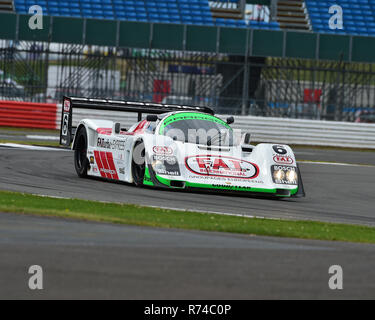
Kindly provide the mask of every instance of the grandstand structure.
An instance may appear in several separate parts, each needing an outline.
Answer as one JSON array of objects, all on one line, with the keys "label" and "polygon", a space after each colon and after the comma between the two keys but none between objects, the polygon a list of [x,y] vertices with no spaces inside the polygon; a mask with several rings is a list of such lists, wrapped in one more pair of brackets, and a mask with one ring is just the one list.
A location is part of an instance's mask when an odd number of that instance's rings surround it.
[{"label": "grandstand structure", "polygon": [[0,0],[0,11],[6,12],[10,12],[14,11],[13,1],[11,0]]},{"label": "grandstand structure", "polygon": [[[171,102],[208,105],[223,113],[355,121],[357,113],[374,111],[375,101],[375,14],[375,0],[351,0],[323,1],[298,0],[41,0],[0,0],[0,98],[40,101],[58,101],[63,94],[163,102]],[[29,28],[29,7],[39,5],[43,11],[43,30]],[[340,5],[343,10],[343,29],[330,29],[329,21],[332,16],[328,9],[333,5]]]},{"label": "grandstand structure", "polygon": [[[373,36],[375,35],[375,0],[349,0],[327,1],[319,1],[305,0],[311,22],[313,31],[315,32],[333,34],[348,34],[352,35]],[[329,9],[334,3],[342,7],[344,14],[343,20],[344,24],[344,29],[339,29],[331,30],[327,22],[332,15],[328,13]]]},{"label": "grandstand structure", "polygon": [[[14,0],[16,13],[27,14],[30,6],[34,5],[38,5],[42,7],[47,15],[53,16],[104,19],[126,21],[184,24],[191,24],[211,26],[226,26],[243,28],[248,27],[244,17],[246,2],[245,0],[212,1],[202,0],[147,0],[143,1],[135,0]],[[251,26],[268,29],[280,29],[277,21],[264,22],[262,18],[262,20],[254,18],[247,22],[251,22]]]}]

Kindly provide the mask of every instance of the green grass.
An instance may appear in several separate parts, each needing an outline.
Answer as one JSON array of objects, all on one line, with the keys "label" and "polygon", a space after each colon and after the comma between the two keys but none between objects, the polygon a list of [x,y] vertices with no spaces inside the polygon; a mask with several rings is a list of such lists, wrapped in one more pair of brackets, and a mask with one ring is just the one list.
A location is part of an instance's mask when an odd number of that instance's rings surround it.
[{"label": "green grass", "polygon": [[46,83],[46,71],[48,67],[44,60],[19,60],[15,59],[12,64],[4,64],[3,69],[4,73],[14,80],[19,84],[25,87],[25,91],[34,94],[42,92],[43,88]]},{"label": "green grass", "polygon": [[106,203],[73,199],[63,199],[0,191],[0,212],[9,212],[68,218],[93,221],[152,227],[172,228],[237,233],[242,234],[285,237],[311,239],[375,243],[375,228],[365,226],[305,221],[297,221],[239,217],[195,212],[179,211],[123,204]]}]

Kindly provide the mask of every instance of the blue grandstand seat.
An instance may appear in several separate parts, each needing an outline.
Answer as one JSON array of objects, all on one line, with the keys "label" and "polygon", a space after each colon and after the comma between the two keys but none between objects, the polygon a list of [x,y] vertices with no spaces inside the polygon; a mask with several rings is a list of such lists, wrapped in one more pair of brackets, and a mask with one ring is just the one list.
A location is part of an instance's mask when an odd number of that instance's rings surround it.
[{"label": "blue grandstand seat", "polygon": [[158,9],[154,7],[149,7],[151,8],[147,8],[147,12],[150,13],[156,13],[154,14],[158,13]]},{"label": "blue grandstand seat", "polygon": [[[314,31],[325,33],[363,35],[373,35],[373,31],[368,31],[374,28],[375,0],[347,0],[325,1],[319,1],[305,0],[312,26]],[[339,29],[331,30],[328,25],[328,22],[331,16],[328,12],[329,7],[334,4],[340,5],[343,9],[344,27],[343,31]]]},{"label": "blue grandstand seat", "polygon": [[136,8],[135,6],[135,11],[138,13],[145,13],[146,12],[146,8],[144,7],[137,6]]},{"label": "blue grandstand seat", "polygon": [[[181,23],[202,25],[206,25],[210,26],[214,25],[236,27],[243,27],[245,28],[249,26],[244,20],[222,19],[213,19],[208,0],[103,0],[14,0],[15,8],[18,13],[27,13],[29,7],[35,4],[41,5],[48,15],[57,16],[67,16],[106,19],[113,19],[135,21],[171,23]],[[251,27],[270,29],[280,29],[278,22],[262,23],[250,24]],[[361,6],[358,5],[355,9],[362,10]],[[317,12],[316,21],[321,17]],[[318,7],[318,2],[316,1],[315,7]],[[230,0],[234,2],[238,2],[238,0]],[[369,6],[369,2],[365,5]],[[367,11],[368,7],[364,7]],[[375,24],[372,28],[375,29]]]},{"label": "blue grandstand seat", "polygon": [[136,18],[137,16],[137,20],[143,20],[147,21],[147,14],[145,13],[137,13]]}]

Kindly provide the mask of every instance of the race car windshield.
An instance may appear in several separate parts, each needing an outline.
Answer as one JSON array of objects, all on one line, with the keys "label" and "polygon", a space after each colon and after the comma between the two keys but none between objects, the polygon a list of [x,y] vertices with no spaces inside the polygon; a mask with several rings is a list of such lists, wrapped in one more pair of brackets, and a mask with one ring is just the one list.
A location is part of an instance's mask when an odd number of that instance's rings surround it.
[{"label": "race car windshield", "polygon": [[193,113],[183,113],[170,116],[165,120],[159,133],[164,135],[169,136],[175,140],[185,142],[197,144],[202,144],[211,146],[233,146],[234,142],[233,131],[224,121],[213,116]]}]

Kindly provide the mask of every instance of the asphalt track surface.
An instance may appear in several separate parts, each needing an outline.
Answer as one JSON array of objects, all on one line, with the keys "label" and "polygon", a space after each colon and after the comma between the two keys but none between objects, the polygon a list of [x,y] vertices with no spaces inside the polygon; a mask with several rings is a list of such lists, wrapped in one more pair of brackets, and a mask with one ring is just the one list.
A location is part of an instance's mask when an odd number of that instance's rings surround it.
[{"label": "asphalt track surface", "polygon": [[[199,299],[348,299],[375,299],[375,246],[333,242],[313,241],[190,231],[157,229],[75,221],[0,213],[0,299]],[[28,287],[28,267],[36,264],[43,268],[43,290],[32,291]],[[328,284],[330,276],[328,268],[333,265],[340,265],[343,270],[343,290],[330,290]]]},{"label": "asphalt track surface", "polygon": [[[375,245],[370,245],[251,236],[191,231],[158,229],[116,225],[0,213],[0,299],[26,298],[37,299],[227,299],[328,299],[375,299]],[[375,167],[367,166],[342,166],[327,164],[300,163],[307,196],[302,199],[286,200],[275,200],[212,194],[190,193],[138,188],[129,185],[90,179],[79,179],[74,172],[72,152],[46,149],[30,150],[2,147],[0,151],[0,190],[22,191],[37,194],[141,204],[166,207],[260,216],[345,222],[375,225],[373,186]],[[42,265],[44,273],[44,290],[32,291],[27,287],[29,265]],[[332,265],[340,265],[344,272],[344,290],[330,290],[328,286],[328,268]],[[371,164],[373,153],[354,154],[343,152],[336,161]],[[310,150],[300,150],[299,159],[327,161],[333,161],[335,151],[329,150],[329,156],[312,159],[318,155]]]},{"label": "asphalt track surface", "polygon": [[[98,179],[81,179],[77,177],[74,168],[72,152],[63,150],[27,150],[12,148],[0,148],[0,190],[7,190],[54,196],[104,201],[129,203],[153,206],[192,210],[236,214],[263,217],[317,220],[322,221],[375,225],[375,200],[373,192],[374,188],[375,166],[346,166],[326,164],[306,163],[299,163],[307,196],[301,199],[288,199],[276,200],[243,196],[222,195],[215,193],[190,193],[182,191],[157,190],[149,188],[137,188],[132,185],[109,182]],[[346,160],[344,156],[340,156],[340,162]],[[364,159],[365,164],[372,159]]]}]

